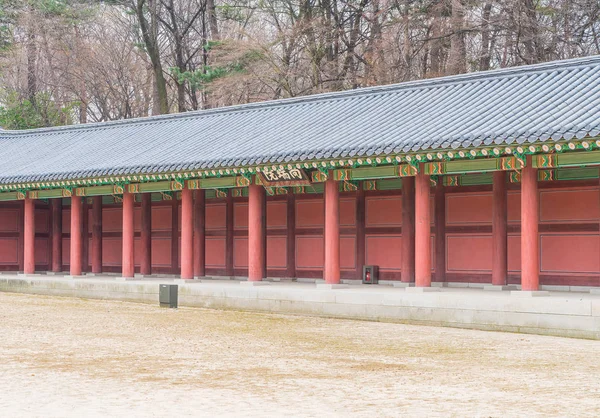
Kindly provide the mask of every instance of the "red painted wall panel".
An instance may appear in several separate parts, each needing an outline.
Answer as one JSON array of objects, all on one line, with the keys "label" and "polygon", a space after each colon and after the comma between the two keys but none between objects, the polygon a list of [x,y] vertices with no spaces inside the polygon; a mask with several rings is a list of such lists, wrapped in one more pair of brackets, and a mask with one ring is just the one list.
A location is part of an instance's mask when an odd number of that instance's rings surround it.
[{"label": "red painted wall panel", "polygon": [[151,262],[153,267],[171,267],[171,242],[170,238],[153,238],[152,243]]},{"label": "red painted wall panel", "polygon": [[344,227],[348,227],[355,226],[356,222],[356,198],[341,198],[340,201],[340,225]]},{"label": "red painted wall panel", "polygon": [[356,270],[356,238],[353,236],[340,236],[340,266],[341,270]]},{"label": "red painted wall panel", "polygon": [[171,231],[171,224],[172,220],[171,215],[171,206],[153,206],[151,216],[151,225],[152,231]]},{"label": "red painted wall panel", "polygon": [[520,272],[521,268],[521,253],[520,234],[508,234],[507,244],[508,250],[507,249],[508,267],[508,271],[513,273]]},{"label": "red painted wall panel", "polygon": [[108,208],[103,208],[102,217],[102,228],[103,232],[121,232],[123,223],[122,212],[122,208],[118,207],[112,207]]},{"label": "red painted wall panel", "polygon": [[18,232],[19,228],[19,210],[11,208],[9,209],[2,209],[0,213],[0,232]]},{"label": "red painted wall panel", "polygon": [[35,264],[39,265],[42,264],[48,264],[49,260],[49,248],[48,246],[49,242],[48,238],[35,238],[35,248],[34,254]]},{"label": "red painted wall panel", "polygon": [[63,238],[62,243],[62,264],[65,265],[69,265],[70,263],[70,239],[68,238]]},{"label": "red painted wall panel", "polygon": [[225,256],[226,242],[224,237],[206,237],[206,249],[205,262],[207,267],[218,268],[225,268]]},{"label": "red painted wall panel", "polygon": [[492,220],[492,193],[453,193],[446,196],[446,221],[447,225],[462,225],[485,224],[491,224]]},{"label": "red painted wall panel", "polygon": [[[234,229],[248,229],[248,203],[235,202],[234,205]],[[235,261],[234,264],[235,266]]]},{"label": "red painted wall panel", "polygon": [[446,260],[448,272],[491,272],[492,260],[492,235],[488,235],[460,234],[462,235],[447,234],[446,241],[446,247],[447,255]]},{"label": "red painted wall panel", "polygon": [[267,201],[267,214],[266,221],[268,229],[282,229],[287,227],[287,202],[275,201]]},{"label": "red painted wall panel", "polygon": [[14,265],[18,264],[19,246],[18,238],[6,238],[2,237],[0,240],[0,265]]},{"label": "red painted wall panel", "polygon": [[267,236],[267,269],[285,269],[287,266],[287,240],[285,236]]},{"label": "red painted wall panel", "polygon": [[296,200],[296,228],[324,227],[324,202],[322,198],[321,199],[309,200]]},{"label": "red painted wall panel", "polygon": [[[134,232],[140,232],[141,230],[141,207],[134,207]],[[122,217],[121,219],[121,226],[122,224]],[[91,221],[91,216],[90,219]]]},{"label": "red painted wall panel", "polygon": [[35,233],[48,233],[49,229],[49,211],[45,209],[36,208],[35,213]]},{"label": "red painted wall panel", "polygon": [[402,198],[399,196],[394,196],[390,197],[367,197],[365,200],[365,205],[366,227],[402,226]]},{"label": "red painted wall panel", "polygon": [[521,212],[520,214],[521,206],[520,191],[512,191],[507,193],[507,216],[508,222],[515,223],[519,223],[521,218]]},{"label": "red painted wall panel", "polygon": [[102,262],[103,266],[121,266],[122,260],[122,237],[103,237],[102,244],[103,251],[102,256]]},{"label": "red painted wall panel", "polygon": [[205,211],[206,229],[210,230],[219,229],[226,229],[226,203],[220,203],[218,204],[206,204]]},{"label": "red painted wall panel", "polygon": [[324,264],[324,241],[322,236],[310,236],[296,236],[296,267],[298,270],[307,269],[322,269]]},{"label": "red painted wall panel", "polygon": [[234,268],[248,268],[248,239],[245,237],[234,237],[234,249],[233,260]]},{"label": "red painted wall panel", "polygon": [[542,234],[540,238],[541,266],[541,272],[562,273],[589,273],[598,274],[600,271],[600,237],[596,234]]},{"label": "red painted wall panel", "polygon": [[[62,213],[62,227],[63,233],[70,233],[70,218],[71,220],[70,213],[70,206],[63,206]],[[64,255],[64,250],[63,253]]]},{"label": "red painted wall panel", "polygon": [[378,265],[382,271],[400,271],[401,267],[401,255],[402,239],[401,235],[367,235],[365,238],[366,264],[369,265]]},{"label": "red painted wall panel", "polygon": [[600,199],[598,189],[585,189],[583,190],[542,190],[540,193],[540,222],[556,222],[560,223],[569,222],[598,222],[600,213]]}]

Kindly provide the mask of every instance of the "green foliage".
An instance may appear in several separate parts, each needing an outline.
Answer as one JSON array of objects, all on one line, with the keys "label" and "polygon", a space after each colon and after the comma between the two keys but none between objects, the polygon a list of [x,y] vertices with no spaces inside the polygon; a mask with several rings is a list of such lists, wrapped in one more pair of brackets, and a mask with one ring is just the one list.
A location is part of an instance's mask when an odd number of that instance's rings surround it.
[{"label": "green foliage", "polygon": [[[262,55],[259,51],[253,50],[249,50],[243,54],[240,58],[228,63],[219,65],[205,65],[202,69],[191,71],[182,71],[176,67],[170,68],[170,72],[179,83],[188,83],[197,89],[202,90],[208,88],[211,83],[218,79],[237,74],[241,74],[245,72],[248,65],[252,62],[260,59]],[[203,47],[207,52],[224,46],[224,42],[210,40]]]},{"label": "green foliage", "polygon": [[35,104],[29,100],[19,98],[16,92],[10,92],[3,100],[5,106],[0,106],[0,126],[5,129],[13,129],[17,130],[37,128],[53,126],[68,125],[73,123],[73,112],[78,103],[71,103],[65,106],[58,105],[51,97],[49,93],[38,93],[35,97]]}]

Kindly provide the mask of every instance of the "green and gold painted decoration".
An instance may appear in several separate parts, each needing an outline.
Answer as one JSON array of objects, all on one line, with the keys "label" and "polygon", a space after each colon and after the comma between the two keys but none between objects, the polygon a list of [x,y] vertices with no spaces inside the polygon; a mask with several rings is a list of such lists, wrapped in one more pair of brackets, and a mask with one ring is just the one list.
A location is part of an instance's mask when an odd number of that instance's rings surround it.
[{"label": "green and gold painted decoration", "polygon": [[448,187],[461,186],[486,185],[493,183],[493,174],[489,172],[487,173],[479,173],[463,174],[442,176],[438,181],[442,181],[443,185]]},{"label": "green and gold painted decoration", "polygon": [[[366,181],[384,178],[391,178],[388,173],[393,173],[393,177],[402,177],[416,175],[419,165],[423,164],[425,173],[431,175],[453,176],[471,173],[484,173],[499,170],[509,171],[511,180],[518,181],[519,171],[524,165],[526,155],[533,155],[533,166],[542,169],[581,168],[600,164],[600,138],[586,138],[555,142],[543,142],[532,144],[515,144],[479,147],[475,148],[397,153],[386,155],[357,156],[349,158],[324,159],[278,164],[262,164],[240,167],[217,167],[208,169],[182,170],[157,173],[141,173],[122,175],[108,175],[89,178],[26,182],[0,185],[0,201],[23,199],[28,192],[36,191],[30,195],[40,199],[65,197],[61,190],[71,190],[78,196],[113,195],[118,197],[122,192],[115,191],[112,186],[126,185],[134,193],[152,192],[158,189],[173,191],[170,187],[172,181],[182,185],[186,182],[194,189],[229,189],[249,186],[250,178],[264,168],[285,167],[288,171],[296,168],[311,172],[309,177],[313,184],[297,189],[307,193],[315,193],[316,185],[327,180],[329,170],[333,170],[338,181]],[[558,171],[543,174],[545,179],[568,179],[575,174]],[[443,178],[444,184],[463,184],[463,177]],[[582,171],[578,176],[582,178],[591,178]],[[377,189],[377,183],[372,183],[372,188]],[[296,191],[296,187],[290,189]]]},{"label": "green and gold painted decoration", "polygon": [[424,163],[424,170],[425,174],[432,175],[459,174],[470,173],[478,173],[505,170],[505,171],[522,169],[525,165],[524,159],[516,156],[507,157],[480,159],[453,161],[447,161]]},{"label": "green and gold painted decoration", "polygon": [[550,168],[573,167],[581,167],[589,165],[596,165],[600,164],[600,150],[595,151],[563,153],[543,154],[534,156],[533,161],[533,166],[537,168]]},{"label": "green and gold painted decoration", "polygon": [[373,191],[377,190],[377,181],[375,180],[368,180],[363,182],[363,189],[367,191]]},{"label": "green and gold painted decoration", "polygon": [[27,196],[31,199],[41,199],[62,198],[67,198],[72,196],[72,189],[44,189],[42,190],[32,190],[28,191]]},{"label": "green and gold painted decoration", "polygon": [[338,169],[333,171],[333,179],[337,181],[358,180],[393,178],[411,176],[415,176],[417,173],[417,167],[410,164],[402,164],[400,165],[392,165],[376,167],[354,168]]},{"label": "green and gold painted decoration", "polygon": [[316,170],[311,172],[311,181],[314,183],[319,183],[327,181],[328,177],[328,173],[320,170]]},{"label": "green and gold painted decoration", "polygon": [[346,192],[352,192],[358,190],[358,182],[352,181],[345,181],[341,182],[341,191]]}]

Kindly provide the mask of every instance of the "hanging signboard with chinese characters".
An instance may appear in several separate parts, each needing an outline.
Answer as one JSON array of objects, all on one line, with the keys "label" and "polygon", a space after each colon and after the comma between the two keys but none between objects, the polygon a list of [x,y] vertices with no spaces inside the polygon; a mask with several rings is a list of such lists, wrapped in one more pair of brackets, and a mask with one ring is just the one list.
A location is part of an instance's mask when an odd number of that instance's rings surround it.
[{"label": "hanging signboard with chinese characters", "polygon": [[304,170],[299,168],[289,168],[282,166],[273,167],[267,167],[262,168],[259,174],[262,184],[267,187],[278,187],[297,186],[310,185],[310,181]]}]

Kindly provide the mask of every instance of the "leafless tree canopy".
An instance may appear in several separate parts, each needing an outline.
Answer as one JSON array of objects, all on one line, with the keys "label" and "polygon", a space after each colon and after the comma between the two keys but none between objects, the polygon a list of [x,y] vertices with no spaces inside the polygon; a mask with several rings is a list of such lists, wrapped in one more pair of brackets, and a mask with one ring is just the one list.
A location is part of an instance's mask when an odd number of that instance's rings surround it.
[{"label": "leafless tree canopy", "polygon": [[40,125],[110,120],[184,111],[319,93],[590,55],[599,54],[600,4],[597,0],[495,0],[483,2],[464,0],[114,0],[107,1],[47,0],[0,0],[0,102],[4,107],[25,102],[38,114]]}]

